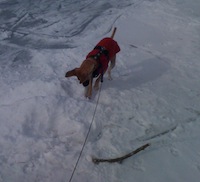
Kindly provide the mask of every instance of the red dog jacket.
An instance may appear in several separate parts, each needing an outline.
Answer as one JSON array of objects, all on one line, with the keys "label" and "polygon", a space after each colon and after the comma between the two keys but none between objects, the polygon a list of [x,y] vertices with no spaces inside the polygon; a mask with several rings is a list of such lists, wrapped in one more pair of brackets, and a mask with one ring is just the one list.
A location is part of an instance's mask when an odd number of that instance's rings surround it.
[{"label": "red dog jacket", "polygon": [[120,51],[120,48],[117,42],[111,38],[105,38],[101,40],[96,46],[86,57],[86,58],[93,57],[99,53],[101,48],[103,48],[103,51],[98,60],[99,60],[100,65],[102,70],[98,70],[98,75],[101,71],[105,72],[107,70],[109,61],[111,59]]}]

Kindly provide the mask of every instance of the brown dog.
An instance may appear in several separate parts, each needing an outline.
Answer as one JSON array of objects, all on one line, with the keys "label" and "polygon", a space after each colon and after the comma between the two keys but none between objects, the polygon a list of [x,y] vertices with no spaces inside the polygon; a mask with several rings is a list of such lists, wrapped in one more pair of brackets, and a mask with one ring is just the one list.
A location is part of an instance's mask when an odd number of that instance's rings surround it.
[{"label": "brown dog", "polygon": [[[87,98],[91,98],[92,94],[92,87],[93,77],[97,77],[94,87],[97,91],[99,88],[99,84],[100,80],[103,81],[103,76],[107,69],[108,68],[108,75],[110,80],[111,78],[111,69],[113,69],[115,65],[116,55],[120,50],[120,48],[117,43],[117,42],[113,40],[114,35],[116,31],[116,27],[112,34],[111,38],[105,38],[100,41],[91,52],[87,55],[85,60],[84,60],[79,68],[76,68],[67,72],[65,76],[66,77],[77,76],[77,77],[81,84],[86,87],[85,97]],[[110,61],[110,64],[109,69],[108,66],[108,65]]]}]

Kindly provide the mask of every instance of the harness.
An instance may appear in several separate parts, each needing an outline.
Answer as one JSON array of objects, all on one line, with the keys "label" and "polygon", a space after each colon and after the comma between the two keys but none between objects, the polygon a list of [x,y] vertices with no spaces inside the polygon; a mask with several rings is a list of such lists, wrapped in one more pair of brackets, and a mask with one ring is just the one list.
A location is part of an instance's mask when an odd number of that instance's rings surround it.
[{"label": "harness", "polygon": [[93,73],[93,77],[97,77],[99,74],[98,70],[99,71],[100,69],[101,77],[101,82],[103,82],[103,73],[104,71],[101,63],[100,62],[100,58],[103,53],[109,61],[109,53],[107,49],[106,51],[106,48],[102,46],[97,46],[93,49],[95,50],[99,50],[99,52],[95,55],[90,56],[97,61],[98,61],[99,66],[98,67]]},{"label": "harness", "polygon": [[106,51],[106,48],[102,46],[97,46],[93,49],[95,50],[99,50],[99,52],[95,55],[92,57],[96,60],[99,60],[100,57],[103,53],[107,58],[108,60],[109,58],[109,53],[107,49]]}]

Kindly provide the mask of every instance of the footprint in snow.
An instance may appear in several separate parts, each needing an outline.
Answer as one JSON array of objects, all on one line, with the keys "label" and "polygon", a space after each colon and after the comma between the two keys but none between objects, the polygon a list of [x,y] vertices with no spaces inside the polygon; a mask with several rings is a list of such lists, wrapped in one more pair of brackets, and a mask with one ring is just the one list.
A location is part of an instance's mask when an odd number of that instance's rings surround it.
[{"label": "footprint in snow", "polygon": [[180,156],[180,155],[179,151],[175,148],[171,148],[170,150],[171,154],[175,156],[176,157]]}]

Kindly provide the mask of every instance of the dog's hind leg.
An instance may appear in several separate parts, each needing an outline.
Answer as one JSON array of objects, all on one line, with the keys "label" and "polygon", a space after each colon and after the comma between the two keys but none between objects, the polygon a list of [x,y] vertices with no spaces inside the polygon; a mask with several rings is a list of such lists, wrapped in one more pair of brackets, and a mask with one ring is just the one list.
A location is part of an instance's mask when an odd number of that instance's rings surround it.
[{"label": "dog's hind leg", "polygon": [[112,80],[111,74],[111,70],[115,67],[116,61],[116,54],[110,61],[110,65],[108,69],[108,79],[111,80]]}]

